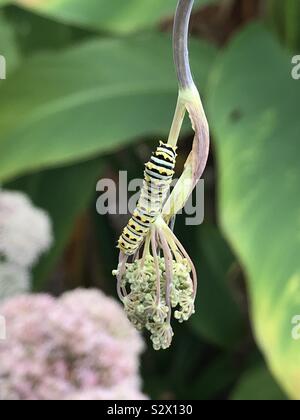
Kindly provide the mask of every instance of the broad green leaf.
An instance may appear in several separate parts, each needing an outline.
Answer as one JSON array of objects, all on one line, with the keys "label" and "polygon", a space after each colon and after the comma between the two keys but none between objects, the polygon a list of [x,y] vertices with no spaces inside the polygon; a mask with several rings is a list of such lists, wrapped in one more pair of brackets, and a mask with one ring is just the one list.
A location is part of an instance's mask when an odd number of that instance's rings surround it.
[{"label": "broad green leaf", "polygon": [[215,227],[207,225],[202,225],[198,232],[198,246],[195,258],[194,257],[199,278],[199,284],[196,305],[196,312],[190,320],[189,325],[197,332],[210,342],[219,346],[226,348],[235,348],[244,335],[246,330],[245,321],[230,289],[229,277],[229,273],[234,265],[235,260],[225,241]]},{"label": "broad green leaf", "polygon": [[299,256],[300,238],[300,199],[299,190],[300,168],[299,161],[300,145],[299,141],[300,123],[299,117],[300,83],[292,79],[290,58],[271,35],[258,24],[248,28],[235,39],[217,63],[212,75],[209,99],[209,111],[215,137],[219,171],[220,220],[225,234],[230,241],[246,270],[251,298],[253,323],[258,343],[266,357],[272,372],[292,398],[300,398],[300,341],[292,338],[292,321],[295,315],[300,315],[300,260]]},{"label": "broad green leaf", "polygon": [[14,31],[19,48],[24,56],[31,56],[37,52],[40,51],[44,52],[48,50],[52,50],[57,51],[71,45],[75,38],[73,34],[79,32],[85,33],[85,31],[74,29],[70,27],[42,16],[39,16],[21,8],[12,7],[7,9],[5,14],[10,24]]},{"label": "broad green leaf", "polygon": [[[81,160],[116,149],[141,136],[149,136],[157,140],[168,132],[177,96],[177,84],[172,63],[171,41],[168,36],[156,35],[147,35],[134,39],[94,41],[59,53],[48,53],[24,62],[12,78],[2,85],[0,109],[0,181],[31,170]],[[206,85],[206,78],[216,50],[203,43],[191,42],[191,55],[193,59],[193,68],[200,88]]]},{"label": "broad green leaf", "polygon": [[279,387],[274,380],[272,376],[266,367],[267,366],[262,365],[262,366],[255,367],[243,374],[238,384],[234,390],[231,399],[241,401],[271,401],[286,400],[285,396]]},{"label": "broad green leaf", "polygon": [[[90,28],[121,33],[125,33],[154,25],[164,18],[174,15],[178,0],[79,0],[16,0],[15,3],[21,6],[28,8],[33,11],[67,23]],[[196,5],[198,6],[210,3],[215,0],[196,0]]]},{"label": "broad green leaf", "polygon": [[96,185],[102,174],[103,164],[100,159],[95,159],[84,163],[66,167],[49,170],[21,178],[7,185],[7,188],[10,188],[25,191],[31,198],[35,205],[46,210],[49,214],[53,223],[54,235],[54,243],[49,253],[42,258],[34,272],[34,288],[39,290],[47,279],[49,274],[61,256],[72,231],[75,222],[77,218],[89,205],[95,193]]}]

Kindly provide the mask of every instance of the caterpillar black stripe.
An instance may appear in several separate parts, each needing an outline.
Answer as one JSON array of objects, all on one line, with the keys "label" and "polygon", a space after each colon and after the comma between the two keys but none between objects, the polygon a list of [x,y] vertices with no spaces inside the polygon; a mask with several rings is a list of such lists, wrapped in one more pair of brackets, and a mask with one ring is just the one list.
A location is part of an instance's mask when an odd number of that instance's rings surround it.
[{"label": "caterpillar black stripe", "polygon": [[150,230],[152,225],[160,214],[165,201],[173,178],[177,155],[176,150],[177,148],[160,141],[159,146],[153,154],[149,162],[145,164],[144,179],[140,198],[136,208],[128,224],[125,228],[118,242],[118,246],[123,253],[129,256],[135,254]]}]

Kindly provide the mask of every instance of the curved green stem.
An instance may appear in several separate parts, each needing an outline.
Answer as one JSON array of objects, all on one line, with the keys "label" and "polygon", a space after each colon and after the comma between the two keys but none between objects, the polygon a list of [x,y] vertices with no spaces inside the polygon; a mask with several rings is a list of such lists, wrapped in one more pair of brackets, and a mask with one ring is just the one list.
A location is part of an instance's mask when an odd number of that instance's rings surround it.
[{"label": "curved green stem", "polygon": [[190,87],[194,84],[189,61],[188,44],[189,24],[194,1],[195,0],[179,0],[175,16],[173,34],[173,44],[174,60],[180,89],[186,89]]},{"label": "curved green stem", "polygon": [[188,44],[189,24],[194,1],[195,0],[179,0],[178,3],[174,20],[173,39],[173,50],[174,60],[179,86],[179,94],[177,104],[173,121],[168,140],[169,145],[176,146],[180,133],[186,112],[186,99],[182,93],[190,89],[194,90],[195,86],[191,71],[189,59]]},{"label": "curved green stem", "polygon": [[209,150],[209,127],[198,90],[193,80],[189,61],[188,46],[188,40],[189,24],[194,0],[179,0],[174,21],[173,46],[174,52],[174,59],[179,85],[179,95],[176,109],[168,140],[169,144],[176,147],[186,111],[188,111],[195,134],[193,145],[193,149],[186,162],[184,171],[180,178],[171,195],[165,204],[162,212],[166,221],[168,220],[182,209],[187,201],[192,191],[201,177],[207,162]]},{"label": "curved green stem", "polygon": [[172,125],[170,131],[168,141],[169,144],[175,147],[177,144],[180,134],[184,119],[186,112],[186,106],[184,100],[183,102],[180,93],[179,95],[175,112]]}]

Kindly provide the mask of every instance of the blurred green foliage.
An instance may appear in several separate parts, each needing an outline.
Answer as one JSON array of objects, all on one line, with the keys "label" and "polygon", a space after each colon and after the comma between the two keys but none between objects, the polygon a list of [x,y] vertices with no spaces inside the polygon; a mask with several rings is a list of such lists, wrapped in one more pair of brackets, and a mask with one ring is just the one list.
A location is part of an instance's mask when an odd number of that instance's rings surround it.
[{"label": "blurred green foliage", "polygon": [[232,400],[241,401],[253,400],[257,401],[270,400],[284,400],[286,399],[283,395],[280,389],[277,384],[275,384],[273,379],[266,367],[257,365],[258,366],[249,370],[244,373],[240,379],[239,383],[234,390],[231,398]]},{"label": "blurred green foliage", "polygon": [[[291,318],[300,311],[299,264],[298,141],[299,132],[298,103],[300,84],[291,78],[291,58],[285,48],[295,51],[300,48],[299,25],[299,2],[270,0],[258,2],[265,6],[248,15],[252,1],[199,1],[193,19],[190,52],[195,79],[204,98],[212,130],[213,148],[206,173],[206,223],[200,227],[188,227],[179,216],[175,230],[195,261],[200,280],[196,314],[186,326],[176,326],[174,344],[169,351],[156,353],[150,347],[143,358],[142,369],[146,392],[153,398],[206,399],[271,399],[299,398],[300,375],[299,366],[300,342],[291,340]],[[175,105],[177,86],[172,60],[170,24],[177,0],[113,0],[54,0],[30,2],[20,1],[0,1],[0,52],[8,61],[8,79],[0,83],[0,181],[7,188],[25,191],[35,203],[49,212],[54,223],[55,245],[39,264],[34,273],[34,290],[56,293],[79,286],[100,287],[108,293],[116,294],[111,272],[117,263],[116,240],[124,222],[116,217],[96,215],[96,181],[102,177],[117,179],[119,170],[127,170],[130,178],[141,177],[143,164],[157,140],[167,135]],[[191,130],[188,121],[183,131],[179,161],[181,166],[191,144]],[[224,31],[225,49],[211,34],[211,28]],[[260,23],[244,27],[247,21],[260,18]]]},{"label": "blurred green foliage", "polygon": [[269,21],[273,30],[277,32],[285,45],[292,51],[299,52],[298,48],[300,44],[300,28],[299,24],[300,14],[300,5],[298,0],[287,0],[283,1],[279,0],[269,0],[268,9],[269,7]]},{"label": "blurred green foliage", "polygon": [[[220,211],[222,226],[245,267],[247,274],[251,299],[254,324],[258,340],[268,357],[271,366],[294,398],[300,395],[300,374],[299,365],[300,359],[299,344],[291,338],[291,321],[300,308],[299,225],[298,183],[300,175],[298,158],[299,134],[298,104],[300,100],[300,92],[295,87],[295,82],[290,75],[291,69],[289,57],[262,27],[256,25],[249,28],[236,38],[221,59],[212,79],[209,107],[214,125],[220,174]],[[259,68],[256,63],[263,63]]]},{"label": "blurred green foliage", "polygon": [[[16,0],[15,3],[41,14],[58,20],[62,22],[81,26],[87,28],[110,32],[114,32],[124,34],[138,30],[155,26],[160,19],[173,16],[175,4],[173,0],[152,0],[147,2],[138,0],[115,0],[111,1],[103,0],[91,0],[87,1],[77,0],[51,0],[45,1],[41,0],[37,0],[33,2],[26,0]],[[212,2],[215,0],[196,0],[196,5],[204,5]]]},{"label": "blurred green foliage", "polygon": [[[0,145],[0,156],[6,157],[0,163],[0,181],[25,171],[47,167],[93,156],[97,153],[106,153],[133,139],[152,133],[157,136],[168,131],[173,109],[170,105],[176,101],[176,85],[170,76],[173,74],[170,44],[170,37],[158,34],[151,34],[127,39],[113,39],[93,40],[59,53],[50,52],[24,61],[4,85],[2,86],[0,112],[2,116],[0,127],[2,134]],[[205,79],[214,56],[214,48],[193,44],[192,50],[198,51],[195,67],[200,85],[205,85]]]}]

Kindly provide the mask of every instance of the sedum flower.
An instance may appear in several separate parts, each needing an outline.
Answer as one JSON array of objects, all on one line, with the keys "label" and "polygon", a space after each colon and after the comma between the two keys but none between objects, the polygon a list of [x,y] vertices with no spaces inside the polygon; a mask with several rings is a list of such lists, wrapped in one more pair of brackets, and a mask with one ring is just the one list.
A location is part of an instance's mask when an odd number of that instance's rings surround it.
[{"label": "sedum flower", "polygon": [[35,208],[30,201],[23,193],[0,190],[0,255],[5,261],[22,267],[31,268],[37,261],[41,254],[50,248],[52,241],[52,233],[51,224],[48,215],[42,210]]},{"label": "sedum flower", "polygon": [[124,400],[130,401],[137,400],[147,400],[147,397],[138,390],[131,387],[125,381],[125,383],[109,388],[98,387],[98,388],[91,389],[74,394],[67,397],[66,400],[85,401],[106,400],[104,401],[113,400],[117,401]]},{"label": "sedum flower", "polygon": [[30,276],[27,270],[14,264],[3,262],[0,265],[0,302],[6,299],[16,295],[24,293],[29,291],[30,285]]},{"label": "sedum flower", "polygon": [[125,384],[123,396],[139,393],[140,382],[139,369],[139,357],[143,349],[143,341],[127,319],[120,305],[99,291],[93,290],[78,290],[64,294],[61,298],[56,299],[46,295],[28,295],[10,299],[0,306],[0,312],[6,319],[8,338],[0,343],[0,400],[62,400],[81,393],[96,393],[101,389],[113,394],[115,387]]}]

